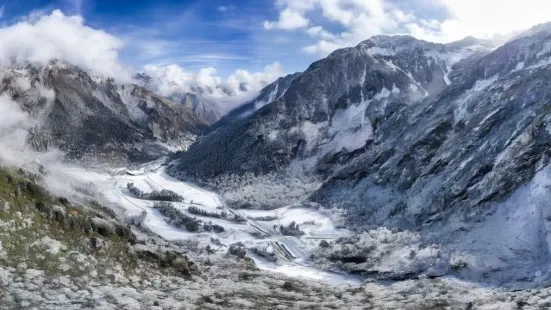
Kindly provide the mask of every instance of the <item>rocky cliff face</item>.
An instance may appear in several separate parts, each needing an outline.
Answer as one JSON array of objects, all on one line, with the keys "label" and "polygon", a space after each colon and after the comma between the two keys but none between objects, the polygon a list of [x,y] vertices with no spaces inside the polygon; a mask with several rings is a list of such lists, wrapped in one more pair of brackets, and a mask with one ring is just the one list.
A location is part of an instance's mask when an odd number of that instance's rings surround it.
[{"label": "rocky cliff face", "polygon": [[515,279],[533,279],[535,271],[546,272],[549,259],[549,212],[545,202],[551,140],[549,132],[551,99],[548,77],[551,72],[551,35],[547,32],[540,33],[512,41],[477,61],[456,81],[433,100],[423,102],[401,114],[400,123],[390,118],[376,128],[372,145],[362,154],[331,176],[312,198],[321,203],[346,208],[351,216],[348,222],[353,226],[380,225],[410,229],[421,229],[434,240],[453,245],[457,249],[464,249],[476,257],[472,272],[505,282]]},{"label": "rocky cliff face", "polygon": [[550,216],[546,202],[550,177],[548,165],[551,148],[550,122],[551,100],[549,77],[551,73],[551,36],[547,27],[538,27],[494,50],[485,43],[470,39],[445,45],[435,44],[408,37],[375,37],[354,47],[336,51],[328,57],[315,63],[293,82],[283,97],[267,105],[251,116],[212,133],[181,156],[171,171],[176,175],[194,175],[207,179],[215,175],[248,172],[262,173],[300,168],[326,181],[310,198],[323,206],[344,209],[347,215],[347,226],[360,230],[381,226],[420,231],[424,242],[442,244],[453,252],[467,253],[470,262],[457,270],[445,271],[481,281],[508,283],[512,281],[549,281],[551,275],[547,266],[551,260],[548,242],[551,230]]},{"label": "rocky cliff face", "polygon": [[69,158],[74,159],[91,158],[105,160],[139,161],[154,158],[167,153],[170,148],[181,148],[198,134],[203,132],[206,126],[191,109],[173,103],[137,85],[121,85],[108,78],[96,77],[75,66],[59,61],[53,61],[48,66],[18,65],[3,70],[0,91],[18,102],[35,119],[35,125],[31,132],[30,142],[38,149],[42,150],[56,147],[67,152]]}]

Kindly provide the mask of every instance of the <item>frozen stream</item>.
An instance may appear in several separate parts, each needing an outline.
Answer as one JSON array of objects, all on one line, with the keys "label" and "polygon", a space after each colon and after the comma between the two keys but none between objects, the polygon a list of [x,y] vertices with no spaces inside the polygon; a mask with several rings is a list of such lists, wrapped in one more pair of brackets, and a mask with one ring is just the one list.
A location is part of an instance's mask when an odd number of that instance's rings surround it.
[{"label": "frozen stream", "polygon": [[[259,268],[288,275],[326,281],[335,284],[359,284],[360,280],[352,276],[322,270],[309,265],[307,261],[312,249],[318,246],[321,239],[329,240],[347,235],[349,231],[336,229],[328,217],[312,209],[286,207],[275,210],[233,210],[228,208],[219,195],[194,185],[177,180],[165,173],[160,161],[145,165],[138,169],[130,171],[124,168],[113,170],[111,174],[99,174],[95,172],[84,172],[80,169],[68,172],[77,179],[96,184],[101,193],[107,200],[122,208],[127,216],[134,217],[145,216],[142,225],[167,240],[197,240],[203,246],[212,245],[211,238],[217,238],[224,248],[241,241],[249,250],[253,248],[276,254],[278,262],[250,253]],[[184,203],[173,202],[173,206],[181,212],[204,222],[222,226],[225,231],[221,233],[207,232],[194,233],[169,225],[162,214],[152,206],[154,201],[135,198],[127,190],[127,183],[132,183],[145,193],[164,189],[172,191],[184,197]],[[192,205],[208,212],[235,214],[247,220],[240,223],[226,219],[192,214],[187,210]],[[276,227],[285,226],[294,221],[305,234],[301,237],[283,236]],[[253,220],[263,217],[276,219],[271,221]]]}]

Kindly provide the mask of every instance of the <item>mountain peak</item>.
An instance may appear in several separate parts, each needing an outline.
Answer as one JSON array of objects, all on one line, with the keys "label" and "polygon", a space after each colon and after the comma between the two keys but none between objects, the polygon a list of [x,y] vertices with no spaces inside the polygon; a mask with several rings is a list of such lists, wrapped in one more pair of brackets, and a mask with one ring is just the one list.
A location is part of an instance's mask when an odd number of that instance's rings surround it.
[{"label": "mountain peak", "polygon": [[391,56],[401,51],[418,49],[427,50],[431,49],[434,50],[443,48],[443,44],[434,43],[420,40],[408,35],[396,35],[392,36],[384,35],[378,35],[362,42],[356,46],[356,49],[365,51],[371,55],[376,55]]}]

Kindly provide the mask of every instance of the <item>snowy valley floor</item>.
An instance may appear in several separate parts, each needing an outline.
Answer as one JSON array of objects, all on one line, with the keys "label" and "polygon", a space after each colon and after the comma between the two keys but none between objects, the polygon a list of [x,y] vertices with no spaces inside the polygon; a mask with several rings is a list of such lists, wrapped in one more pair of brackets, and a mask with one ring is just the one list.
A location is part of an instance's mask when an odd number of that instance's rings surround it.
[{"label": "snowy valley floor", "polygon": [[[164,172],[161,165],[157,162],[132,171],[121,169],[113,171],[112,175],[85,172],[80,169],[68,172],[72,177],[95,184],[106,199],[123,210],[125,215],[130,218],[140,218],[142,226],[168,241],[189,241],[198,242],[199,247],[209,246],[215,251],[226,252],[231,245],[240,242],[247,249],[258,249],[260,253],[271,254],[278,258],[277,263],[254,254],[250,254],[259,268],[288,275],[336,283],[360,284],[359,279],[348,275],[325,271],[311,266],[307,262],[312,250],[316,248],[321,240],[330,240],[349,234],[346,230],[336,229],[328,217],[314,210],[288,207],[268,211],[258,210],[233,210],[227,207],[220,197],[214,193],[188,183],[181,182],[171,177]],[[190,232],[183,228],[177,228],[167,222],[166,218],[154,206],[154,201],[137,198],[130,193],[127,188],[129,183],[146,193],[154,191],[169,190],[183,197],[185,201],[170,203],[181,213],[205,223],[211,223],[224,227],[224,232]],[[299,238],[280,234],[274,227],[287,226],[293,221],[301,224],[301,229],[305,234]],[[195,207],[210,214],[204,215],[190,213],[189,207]],[[227,215],[224,217],[213,216],[223,212]],[[234,221],[235,216],[239,217],[241,221]],[[212,239],[220,241],[213,244]]]},{"label": "snowy valley floor", "polygon": [[[104,196],[106,205],[138,220],[142,227],[135,227],[136,244],[129,247],[118,237],[88,236],[65,230],[47,221],[42,205],[36,203],[38,198],[55,211],[67,201],[42,197],[31,181],[20,182],[12,189],[13,177],[0,174],[0,267],[0,309],[306,309],[549,309],[551,305],[551,289],[529,290],[511,292],[458,281],[452,278],[414,279],[385,285],[381,283],[363,283],[353,277],[322,270],[308,263],[308,256],[321,239],[327,240],[348,235],[347,231],[336,229],[330,219],[314,210],[288,207],[270,211],[239,210],[239,215],[248,220],[236,222],[229,216],[225,218],[207,217],[189,213],[189,205],[198,206],[211,213],[231,212],[217,195],[189,184],[179,182],[166,175],[158,164],[151,164],[142,170],[132,171],[119,170],[110,174],[88,171],[78,168],[64,168],[44,179],[58,195],[79,196],[74,193],[62,192],[71,186],[85,195]],[[182,195],[185,201],[172,204],[182,213],[199,218],[204,222],[214,222],[225,228],[223,233],[206,232],[194,233],[171,226],[150,201],[131,197],[126,183],[132,183],[143,191],[171,190]],[[239,241],[247,248],[260,248],[273,253],[277,244],[290,253],[290,258],[278,252],[278,263],[251,254],[255,261],[226,254],[230,245]],[[277,216],[279,224],[286,225],[292,221],[311,223],[300,227],[306,233],[298,238],[277,234],[270,221],[258,221],[253,218]],[[183,251],[189,260],[172,260],[169,268],[161,267],[142,257],[153,251],[160,252]],[[66,215],[70,218],[80,217],[83,211],[70,205]],[[263,238],[257,238],[258,232],[264,232]]]}]

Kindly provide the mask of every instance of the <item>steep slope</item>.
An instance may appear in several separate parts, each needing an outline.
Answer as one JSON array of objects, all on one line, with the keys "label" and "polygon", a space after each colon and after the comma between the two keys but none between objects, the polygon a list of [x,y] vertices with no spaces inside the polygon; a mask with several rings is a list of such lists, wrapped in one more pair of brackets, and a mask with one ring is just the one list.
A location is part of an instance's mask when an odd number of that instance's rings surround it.
[{"label": "steep slope", "polygon": [[282,275],[260,271],[246,259],[236,259],[224,252],[216,253],[190,245],[176,245],[146,234],[137,227],[131,227],[124,223],[110,210],[95,203],[78,204],[49,194],[41,187],[36,175],[31,175],[20,170],[1,168],[0,173],[0,201],[2,208],[0,215],[0,309],[57,309],[78,310],[85,308],[117,310],[126,309],[295,309],[298,303],[304,308],[326,308],[330,309],[363,308],[432,309],[447,305],[455,309],[465,309],[472,306],[512,308],[520,303],[532,308],[547,304],[550,288],[537,291],[505,292],[453,281],[430,279],[423,281],[411,281],[389,285],[370,284],[366,287],[336,285],[331,283],[288,278]]},{"label": "steep slope", "polygon": [[174,94],[168,97],[172,101],[184,105],[186,109],[192,110],[198,118],[207,124],[211,125],[217,122],[221,117],[220,111],[219,110],[214,103],[208,101],[200,97],[199,95],[190,93],[185,93],[183,94]]},{"label": "steep slope", "polygon": [[41,150],[56,147],[67,152],[69,158],[76,159],[91,158],[105,160],[145,160],[166,154],[169,148],[182,148],[205,129],[205,125],[194,113],[191,109],[173,103],[137,85],[121,85],[108,78],[95,77],[75,66],[59,61],[54,61],[46,66],[27,65],[13,66],[2,71],[1,93],[7,94],[20,104],[36,120],[30,140],[35,147]]},{"label": "steep slope", "polygon": [[274,82],[264,88],[259,95],[255,99],[236,108],[231,111],[212,126],[212,130],[231,124],[252,114],[265,105],[280,99],[287,91],[293,81],[301,75],[301,73],[294,73],[278,79]]},{"label": "steep slope", "polygon": [[344,158],[352,157],[372,140],[373,127],[387,117],[422,99],[434,96],[457,78],[454,74],[465,64],[489,51],[485,46],[464,44],[448,45],[436,44],[418,40],[408,36],[396,37],[379,36],[366,41],[353,48],[338,50],[326,58],[311,65],[308,70],[293,80],[283,96],[278,100],[263,107],[256,113],[214,132],[182,154],[181,164],[173,169],[174,174],[182,173],[206,176],[218,175],[224,173],[267,172],[286,167],[292,162],[305,162],[310,169],[319,162],[320,170],[329,171]]},{"label": "steep slope", "polygon": [[[367,187],[374,188],[391,186],[399,192],[412,191],[406,196],[431,197],[429,201],[420,200],[411,209],[413,213],[406,212],[408,208],[396,213],[411,225],[435,220],[434,210],[441,210],[442,205],[452,206],[459,205],[474,207],[503,197],[522,183],[532,178],[535,172],[547,164],[548,135],[547,130],[551,100],[546,79],[551,68],[551,35],[546,32],[513,41],[482,58],[458,81],[443,92],[435,100],[425,101],[403,113],[399,122],[390,117],[375,129],[372,146],[333,176],[319,192],[318,197],[324,197],[331,185],[348,180],[355,184],[359,181],[373,183]],[[438,179],[438,193],[415,193]],[[364,191],[355,189],[359,193],[370,195]],[[366,196],[359,199],[366,202]],[[382,217],[388,219],[388,214]]]},{"label": "steep slope", "polygon": [[541,32],[512,41],[476,62],[462,79],[448,88],[434,100],[425,102],[401,115],[401,122],[390,118],[375,129],[373,145],[335,174],[313,195],[313,199],[326,205],[344,207],[348,213],[349,224],[356,227],[377,226],[381,225],[411,229],[422,229],[427,236],[473,254],[473,267],[464,272],[500,281],[533,280],[535,274],[545,274],[550,259],[549,246],[550,227],[545,188],[549,181],[549,156],[551,152],[551,85],[548,78],[551,73],[551,33]]}]

